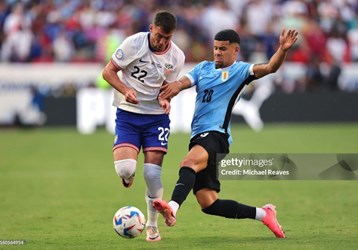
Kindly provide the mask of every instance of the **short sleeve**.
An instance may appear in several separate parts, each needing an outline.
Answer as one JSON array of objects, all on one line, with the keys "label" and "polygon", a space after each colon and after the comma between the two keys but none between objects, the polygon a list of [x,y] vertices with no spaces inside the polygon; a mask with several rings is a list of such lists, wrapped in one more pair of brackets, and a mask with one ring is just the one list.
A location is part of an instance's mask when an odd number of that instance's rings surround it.
[{"label": "short sleeve", "polygon": [[137,52],[135,43],[133,38],[135,37],[131,36],[127,38],[126,38],[111,57],[112,62],[118,67],[122,69],[124,69],[132,62],[136,59]]}]

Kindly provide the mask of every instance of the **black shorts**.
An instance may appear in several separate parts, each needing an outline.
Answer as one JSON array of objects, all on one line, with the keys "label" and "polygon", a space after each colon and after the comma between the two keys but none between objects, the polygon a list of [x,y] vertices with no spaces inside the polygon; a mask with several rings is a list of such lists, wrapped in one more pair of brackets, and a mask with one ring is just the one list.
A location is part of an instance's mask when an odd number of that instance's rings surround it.
[{"label": "black shorts", "polygon": [[[226,156],[225,155],[229,153],[228,135],[215,131],[207,131],[207,132],[199,134],[195,136],[190,140],[189,151],[193,146],[198,145],[202,146],[208,153],[209,157],[207,167],[201,171],[196,174],[196,180],[193,189],[194,194],[198,191],[204,188],[207,188],[215,190],[219,193],[220,191],[220,182],[218,178],[217,165],[216,163]],[[218,154],[223,154],[219,156],[221,159],[218,158]]]}]

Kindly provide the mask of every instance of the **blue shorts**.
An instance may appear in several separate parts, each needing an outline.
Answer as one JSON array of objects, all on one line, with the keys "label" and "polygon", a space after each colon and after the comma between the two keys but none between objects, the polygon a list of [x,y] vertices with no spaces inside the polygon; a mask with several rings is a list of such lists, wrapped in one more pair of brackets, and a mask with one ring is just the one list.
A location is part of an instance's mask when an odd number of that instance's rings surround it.
[{"label": "blue shorts", "polygon": [[117,109],[116,114],[115,138],[114,141],[113,150],[120,147],[133,147],[138,153],[142,147],[143,152],[150,151],[161,151],[165,153],[167,152],[168,144],[168,140],[170,132],[170,122],[169,115],[165,114],[156,115],[146,114],[139,114]]}]

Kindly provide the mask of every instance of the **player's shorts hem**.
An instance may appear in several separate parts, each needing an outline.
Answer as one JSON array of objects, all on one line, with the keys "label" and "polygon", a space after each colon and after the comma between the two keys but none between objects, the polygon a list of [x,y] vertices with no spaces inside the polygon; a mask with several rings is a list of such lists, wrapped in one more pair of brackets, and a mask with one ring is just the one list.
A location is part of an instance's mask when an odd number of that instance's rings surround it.
[{"label": "player's shorts hem", "polygon": [[143,152],[154,151],[160,151],[166,153],[167,153],[167,148],[161,147],[147,147],[143,149]]},{"label": "player's shorts hem", "polygon": [[120,143],[122,144],[118,144],[113,147],[113,151],[114,151],[118,148],[125,147],[130,147],[134,149],[139,153],[139,151],[138,147],[135,146],[135,145],[128,143]]}]

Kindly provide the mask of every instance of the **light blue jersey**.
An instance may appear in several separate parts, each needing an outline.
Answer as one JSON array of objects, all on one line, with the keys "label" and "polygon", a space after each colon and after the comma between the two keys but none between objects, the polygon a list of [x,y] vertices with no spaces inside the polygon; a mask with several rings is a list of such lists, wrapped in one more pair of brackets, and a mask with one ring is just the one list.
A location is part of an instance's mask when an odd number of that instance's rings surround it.
[{"label": "light blue jersey", "polygon": [[209,131],[217,131],[225,133],[229,136],[230,145],[232,141],[230,127],[232,110],[235,104],[239,99],[246,85],[255,79],[253,72],[253,64],[242,62],[236,62],[232,65],[226,68],[216,69],[214,62],[203,61],[194,67],[186,76],[190,79],[192,86],[196,85],[197,96],[196,97],[195,110],[191,126],[192,126],[192,137],[198,134]]}]

